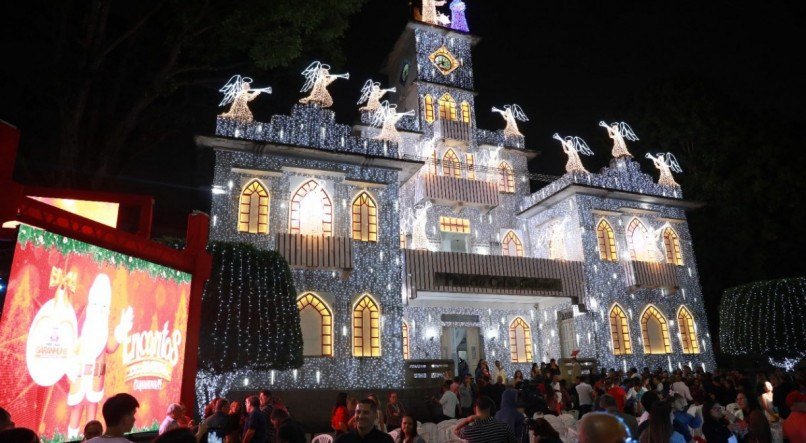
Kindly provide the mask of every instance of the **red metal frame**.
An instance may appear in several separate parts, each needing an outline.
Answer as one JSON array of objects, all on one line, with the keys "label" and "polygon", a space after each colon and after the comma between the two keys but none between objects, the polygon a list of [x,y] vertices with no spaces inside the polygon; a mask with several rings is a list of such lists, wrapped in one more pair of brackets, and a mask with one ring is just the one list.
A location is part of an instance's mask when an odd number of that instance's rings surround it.
[{"label": "red metal frame", "polygon": [[[24,223],[84,242],[129,255],[192,274],[181,398],[186,405],[195,404],[195,381],[198,365],[198,351],[202,290],[211,273],[212,259],[206,250],[209,228],[209,216],[201,212],[189,215],[185,250],[177,250],[150,240],[153,200],[150,196],[26,186],[13,181],[13,173],[20,133],[16,128],[0,120],[0,189],[2,193],[0,200],[0,224],[10,221]],[[140,214],[137,231],[132,233],[108,226],[35,200],[28,196],[36,196],[112,202],[140,207]],[[15,241],[18,232],[16,228],[0,228],[0,240]]]}]

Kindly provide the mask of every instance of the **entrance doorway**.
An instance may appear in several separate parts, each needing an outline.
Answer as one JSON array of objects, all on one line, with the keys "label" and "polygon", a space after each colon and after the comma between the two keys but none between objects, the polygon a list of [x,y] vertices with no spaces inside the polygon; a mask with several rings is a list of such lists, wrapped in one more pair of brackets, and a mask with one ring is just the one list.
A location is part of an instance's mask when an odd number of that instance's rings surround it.
[{"label": "entrance doorway", "polygon": [[443,359],[450,359],[454,361],[455,375],[459,375],[459,367],[460,359],[466,362],[468,366],[468,370],[472,375],[475,370],[478,361],[483,358],[482,353],[479,327],[443,327],[441,339],[441,353]]},{"label": "entrance doorway", "polygon": [[570,358],[573,351],[577,349],[575,326],[573,314],[573,310],[564,311],[558,312],[559,332],[560,337],[561,357],[564,358]]}]

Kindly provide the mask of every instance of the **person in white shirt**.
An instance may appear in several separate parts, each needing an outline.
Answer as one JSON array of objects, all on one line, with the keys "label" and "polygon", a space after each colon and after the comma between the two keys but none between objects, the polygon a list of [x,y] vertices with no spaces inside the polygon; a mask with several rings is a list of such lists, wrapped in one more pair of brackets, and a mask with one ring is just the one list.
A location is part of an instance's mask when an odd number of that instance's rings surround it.
[{"label": "person in white shirt", "polygon": [[439,401],[442,406],[443,419],[452,419],[456,418],[456,411],[459,401],[457,394],[458,390],[458,384],[454,383],[451,384],[449,389],[446,389]]},{"label": "person in white shirt", "polygon": [[593,403],[592,395],[594,391],[591,385],[585,380],[581,377],[577,377],[577,381],[578,383],[575,388],[579,399],[579,416],[580,418],[585,414],[591,411]]},{"label": "person in white shirt", "polygon": [[102,408],[102,413],[106,426],[106,432],[100,436],[88,440],[88,443],[131,443],[131,441],[123,437],[124,434],[130,432],[135,422],[135,416],[139,403],[131,394],[119,393],[107,399]]},{"label": "person in white shirt", "polygon": [[494,363],[494,367],[492,380],[496,380],[496,382],[500,376],[502,378],[502,382],[505,386],[507,383],[507,375],[504,368],[503,369],[502,363],[497,359]]},{"label": "person in white shirt", "polygon": [[679,395],[689,402],[693,401],[689,388],[682,380],[680,375],[675,375],[675,382],[672,384],[671,389],[672,392]]},{"label": "person in white shirt", "polygon": [[164,419],[159,428],[159,435],[171,430],[179,427],[178,419],[182,416],[183,412],[183,407],[179,404],[175,403],[168,406],[166,418]]}]

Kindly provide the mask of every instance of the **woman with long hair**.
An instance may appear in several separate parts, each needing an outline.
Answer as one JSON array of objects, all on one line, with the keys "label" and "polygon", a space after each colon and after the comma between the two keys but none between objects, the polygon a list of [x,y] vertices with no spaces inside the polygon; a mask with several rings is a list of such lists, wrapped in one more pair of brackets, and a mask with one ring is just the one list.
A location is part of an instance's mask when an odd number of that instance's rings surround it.
[{"label": "woman with long hair", "polygon": [[686,443],[684,437],[673,429],[671,414],[673,409],[667,401],[657,401],[652,405],[649,418],[649,426],[641,433],[640,440],[641,443]]},{"label": "woman with long hair", "polygon": [[736,396],[736,402],[741,411],[742,419],[735,423],[737,436],[740,443],[768,443],[772,441],[772,436],[769,424],[758,402],[758,398],[754,395],[741,392]]},{"label": "woman with long hair", "polygon": [[331,426],[337,436],[348,432],[349,430],[348,425],[349,417],[347,405],[347,400],[348,396],[346,392],[341,392],[337,395],[337,399],[331,414]]},{"label": "woman with long hair", "polygon": [[416,422],[411,415],[405,415],[402,420],[401,425],[400,431],[397,438],[396,443],[425,443],[425,440],[417,434],[417,426]]},{"label": "woman with long hair", "polygon": [[373,401],[376,405],[377,411],[375,423],[375,427],[379,430],[383,432],[387,432],[387,430],[384,413],[379,400],[375,393],[371,393],[366,397]]},{"label": "woman with long hair", "polygon": [[533,381],[537,379],[540,374],[540,370],[537,363],[533,363],[530,370],[530,379]]},{"label": "woman with long hair", "polygon": [[729,428],[729,423],[724,414],[724,408],[719,403],[715,403],[710,397],[707,396],[702,408],[703,422],[702,431],[708,443],[727,443],[732,434]]}]

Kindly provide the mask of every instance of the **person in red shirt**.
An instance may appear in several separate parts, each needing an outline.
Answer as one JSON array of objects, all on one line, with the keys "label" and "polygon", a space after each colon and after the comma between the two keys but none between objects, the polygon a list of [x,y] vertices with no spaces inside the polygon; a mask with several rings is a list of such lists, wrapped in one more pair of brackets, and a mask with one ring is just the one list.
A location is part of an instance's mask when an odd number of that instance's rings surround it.
[{"label": "person in red shirt", "polygon": [[606,386],[606,393],[610,395],[615,398],[619,412],[624,412],[627,394],[625,390],[612,379],[607,379],[605,386]]},{"label": "person in red shirt", "polygon": [[348,424],[349,418],[347,408],[347,393],[342,392],[338,394],[337,400],[332,412],[331,419],[331,426],[337,436],[345,433],[349,431]]}]

